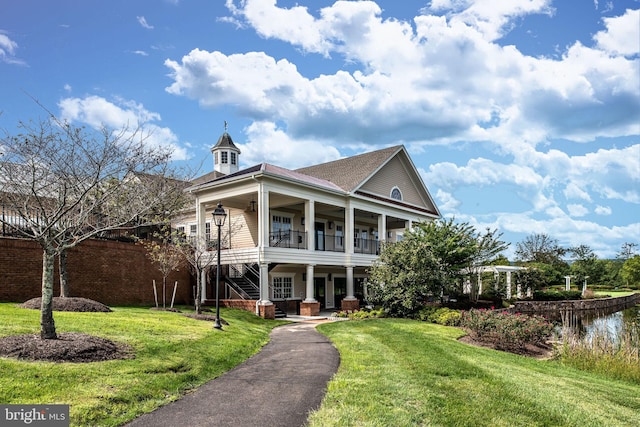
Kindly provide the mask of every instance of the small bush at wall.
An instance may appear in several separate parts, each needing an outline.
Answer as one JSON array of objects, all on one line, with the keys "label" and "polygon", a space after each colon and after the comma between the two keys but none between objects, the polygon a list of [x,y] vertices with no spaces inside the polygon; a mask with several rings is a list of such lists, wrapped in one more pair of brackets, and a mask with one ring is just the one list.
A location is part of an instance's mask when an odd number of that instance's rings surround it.
[{"label": "small bush at wall", "polygon": [[379,318],[386,317],[386,313],[383,308],[379,308],[370,310],[366,309],[352,312],[347,316],[351,319],[358,319]]},{"label": "small bush at wall", "polygon": [[582,292],[578,290],[573,290],[567,291],[563,290],[559,291],[549,290],[545,291],[541,290],[536,290],[533,294],[533,301],[550,301],[573,300],[578,300],[582,298]]},{"label": "small bush at wall", "polygon": [[469,332],[472,338],[482,341],[495,344],[497,348],[510,351],[524,348],[528,344],[543,344],[552,334],[555,327],[543,317],[535,315],[512,314],[501,310],[477,310],[473,309],[462,313],[460,321],[460,326]]}]

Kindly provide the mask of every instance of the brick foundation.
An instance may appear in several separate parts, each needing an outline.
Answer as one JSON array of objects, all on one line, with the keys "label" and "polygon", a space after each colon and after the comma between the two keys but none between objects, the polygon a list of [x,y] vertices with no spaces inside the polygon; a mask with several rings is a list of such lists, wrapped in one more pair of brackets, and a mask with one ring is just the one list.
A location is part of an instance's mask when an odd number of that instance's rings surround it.
[{"label": "brick foundation", "polygon": [[262,304],[258,305],[260,316],[261,317],[265,319],[269,319],[271,320],[275,319],[275,306],[274,304],[264,305],[260,305]]},{"label": "brick foundation", "polygon": [[300,315],[305,316],[319,316],[320,312],[320,302],[305,302],[303,301],[300,305]]},{"label": "brick foundation", "polygon": [[343,299],[341,302],[341,310],[344,311],[354,311],[359,310],[360,306],[359,305],[359,300],[357,299]]}]

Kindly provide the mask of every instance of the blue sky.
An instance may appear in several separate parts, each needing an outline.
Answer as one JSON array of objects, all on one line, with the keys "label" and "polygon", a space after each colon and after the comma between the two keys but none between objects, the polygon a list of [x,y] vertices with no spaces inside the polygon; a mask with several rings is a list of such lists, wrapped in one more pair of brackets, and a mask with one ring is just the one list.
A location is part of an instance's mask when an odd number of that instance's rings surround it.
[{"label": "blue sky", "polygon": [[633,0],[514,0],[352,1],[198,0],[22,1],[0,0],[0,127],[12,133],[18,122],[45,116],[30,96],[64,119],[91,127],[142,124],[153,134],[150,143],[172,145],[176,164],[212,171],[211,147],[229,122],[229,132],[241,150],[241,167],[263,162],[295,168],[404,143],[442,213],[480,228],[498,228],[512,245],[507,255],[530,233],[548,233],[565,247],[587,244],[601,257],[613,257],[624,242],[640,243],[640,2]]}]

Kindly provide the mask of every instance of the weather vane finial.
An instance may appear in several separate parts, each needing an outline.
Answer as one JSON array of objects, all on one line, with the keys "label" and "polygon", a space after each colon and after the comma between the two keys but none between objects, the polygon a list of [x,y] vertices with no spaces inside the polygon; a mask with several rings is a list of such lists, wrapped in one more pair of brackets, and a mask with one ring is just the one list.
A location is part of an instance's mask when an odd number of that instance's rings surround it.
[{"label": "weather vane finial", "polygon": [[228,126],[228,124],[226,120],[224,120],[224,131],[227,132]]}]

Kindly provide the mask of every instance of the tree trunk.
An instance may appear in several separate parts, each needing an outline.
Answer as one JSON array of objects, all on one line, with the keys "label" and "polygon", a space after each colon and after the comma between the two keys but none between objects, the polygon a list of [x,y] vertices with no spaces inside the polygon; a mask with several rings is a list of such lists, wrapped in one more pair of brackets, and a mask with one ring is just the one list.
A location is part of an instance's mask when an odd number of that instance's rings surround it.
[{"label": "tree trunk", "polygon": [[166,276],[163,276],[163,293],[162,297],[163,303],[163,309],[166,309]]},{"label": "tree trunk", "polygon": [[197,280],[195,296],[195,308],[196,314],[201,314],[201,281],[202,273],[200,268],[196,268],[196,278]]},{"label": "tree trunk", "polygon": [[41,339],[57,339],[57,337],[53,315],[53,291],[55,255],[53,250],[47,248],[43,250],[42,292],[41,315]]},{"label": "tree trunk", "polygon": [[60,297],[69,297],[68,281],[67,260],[67,251],[63,249],[60,253],[58,257],[59,265],[60,292]]}]

